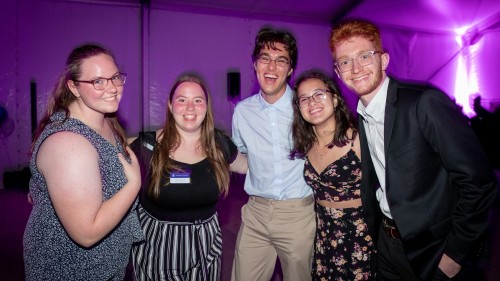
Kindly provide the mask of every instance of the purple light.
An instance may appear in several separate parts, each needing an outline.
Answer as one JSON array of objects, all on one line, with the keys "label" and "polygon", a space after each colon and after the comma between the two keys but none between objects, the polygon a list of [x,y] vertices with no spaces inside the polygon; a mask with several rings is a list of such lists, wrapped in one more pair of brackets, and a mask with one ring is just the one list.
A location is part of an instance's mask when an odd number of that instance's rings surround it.
[{"label": "purple light", "polygon": [[474,30],[468,27],[463,27],[461,28],[455,29],[456,35],[456,41],[461,49],[460,54],[457,58],[458,58],[455,82],[455,98],[457,104],[461,105],[465,114],[470,117],[474,115],[474,111],[470,105],[470,96],[475,93],[479,92],[477,72],[476,54],[480,44],[472,39],[476,38]]}]

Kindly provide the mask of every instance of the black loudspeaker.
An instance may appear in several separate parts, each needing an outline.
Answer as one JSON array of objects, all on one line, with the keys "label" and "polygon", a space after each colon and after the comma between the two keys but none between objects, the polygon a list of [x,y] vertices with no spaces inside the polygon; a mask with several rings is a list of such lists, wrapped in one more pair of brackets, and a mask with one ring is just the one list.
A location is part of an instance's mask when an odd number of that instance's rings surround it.
[{"label": "black loudspeaker", "polygon": [[33,79],[30,83],[30,93],[31,113],[31,131],[32,135],[33,135],[37,127],[37,87],[36,83]]},{"label": "black loudspeaker", "polygon": [[29,182],[31,177],[31,173],[29,167],[25,167],[21,170],[12,171],[8,171],[4,172],[3,177],[3,184],[5,189],[20,189],[26,191],[30,190],[29,189]]},{"label": "black loudspeaker", "polygon": [[227,75],[227,92],[229,97],[234,98],[240,95],[240,73],[238,72],[228,72]]}]

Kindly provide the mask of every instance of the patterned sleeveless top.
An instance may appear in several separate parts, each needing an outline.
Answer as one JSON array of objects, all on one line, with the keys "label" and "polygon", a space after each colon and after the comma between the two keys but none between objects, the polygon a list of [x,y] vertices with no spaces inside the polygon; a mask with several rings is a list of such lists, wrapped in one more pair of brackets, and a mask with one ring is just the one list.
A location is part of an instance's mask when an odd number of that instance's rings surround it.
[{"label": "patterned sleeveless top", "polygon": [[335,202],[356,199],[360,198],[361,172],[361,164],[360,160],[351,148],[346,154],[330,164],[319,174],[312,165],[307,157],[304,166],[304,177],[307,184],[312,187],[316,201],[321,200],[333,201]]},{"label": "patterned sleeveless top", "polygon": [[36,159],[38,150],[45,139],[54,133],[62,131],[69,131],[84,136],[95,148],[99,156],[99,168],[101,176],[103,201],[108,200],[124,186],[127,180],[117,154],[123,151],[118,138],[116,147],[110,143],[85,124],[76,119],[70,118],[63,122],[65,115],[62,111],[51,115],[51,121],[44,130],[36,142],[30,163],[30,167],[32,175],[29,188],[33,201],[33,208],[24,233],[24,253],[26,280],[123,280],[129,259],[132,244],[143,239],[143,235],[135,208],[137,204],[137,199],[126,215],[113,231],[95,245],[89,248],[84,248],[72,241],[61,224],[52,205],[49,195],[45,179],[36,166]]}]

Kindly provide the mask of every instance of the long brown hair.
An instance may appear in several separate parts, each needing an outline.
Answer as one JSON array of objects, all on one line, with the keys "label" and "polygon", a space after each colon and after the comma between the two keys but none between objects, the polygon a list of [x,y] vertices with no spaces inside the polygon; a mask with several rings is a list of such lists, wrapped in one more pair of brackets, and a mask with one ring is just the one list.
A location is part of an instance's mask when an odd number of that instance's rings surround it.
[{"label": "long brown hair", "polygon": [[[211,98],[204,82],[197,74],[185,74],[178,78],[172,88],[169,94],[169,103],[171,103],[176,90],[182,83],[189,82],[196,83],[203,89],[207,103],[207,113],[201,125],[201,134],[200,138],[201,148],[206,154],[209,161],[215,173],[215,175],[220,192],[226,195],[228,191],[229,183],[229,166],[224,157],[222,150],[215,141],[215,131]],[[171,170],[182,170],[181,167],[176,166],[169,154],[173,152],[180,146],[181,138],[176,126],[175,120],[169,106],[167,106],[166,120],[163,128],[161,140],[154,151],[151,164],[152,170],[151,182],[148,191],[148,195],[155,199],[159,198],[162,177],[166,177]],[[168,185],[169,181],[165,184]]]},{"label": "long brown hair", "polygon": [[[62,122],[66,121],[70,116],[69,105],[77,100],[76,96],[71,92],[68,86],[68,81],[73,80],[76,86],[81,76],[81,64],[87,59],[102,54],[110,56],[116,64],[116,60],[111,52],[103,47],[95,44],[85,44],[73,49],[67,59],[65,68],[59,77],[51,93],[51,98],[48,103],[45,115],[41,120],[38,125],[33,136],[31,150],[32,153],[33,151],[35,143],[40,136],[44,129],[50,122],[50,116],[57,112],[62,111],[65,113],[65,118]],[[119,139],[123,148],[124,152],[128,154],[125,149],[127,143],[125,133],[118,121],[115,113],[105,115],[110,126]]]},{"label": "long brown hair", "polygon": [[[290,159],[299,158],[304,158],[317,140],[316,134],[314,133],[313,126],[303,118],[297,105],[298,94],[297,90],[302,83],[310,79],[317,79],[323,82],[338,102],[334,112],[335,124],[335,132],[331,141],[328,146],[329,147],[337,146],[342,147],[355,138],[357,134],[357,128],[353,117],[346,103],[344,98],[337,89],[332,79],[320,71],[318,70],[310,70],[302,73],[296,81],[294,88],[294,113],[292,126],[293,144],[293,148],[290,154]],[[350,138],[347,133],[348,129],[352,129],[353,132]]]}]

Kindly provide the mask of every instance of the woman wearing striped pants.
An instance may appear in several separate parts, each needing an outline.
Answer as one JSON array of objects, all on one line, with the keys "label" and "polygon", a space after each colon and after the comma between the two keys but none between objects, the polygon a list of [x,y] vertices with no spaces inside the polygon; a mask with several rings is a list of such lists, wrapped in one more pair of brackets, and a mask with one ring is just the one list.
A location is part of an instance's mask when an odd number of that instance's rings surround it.
[{"label": "woman wearing striped pants", "polygon": [[247,169],[246,158],[238,152],[236,147],[228,137],[214,128],[213,116],[210,97],[203,81],[196,75],[186,75],[180,77],[170,91],[165,126],[156,132],[140,133],[138,138],[132,141],[131,146],[138,157],[143,175],[143,182],[139,200],[138,214],[145,237],[145,241],[134,246],[132,250],[132,258],[136,280],[193,280],[220,280],[222,245],[222,237],[216,210],[217,203],[221,194],[227,193],[229,182],[229,170],[245,173]]}]

